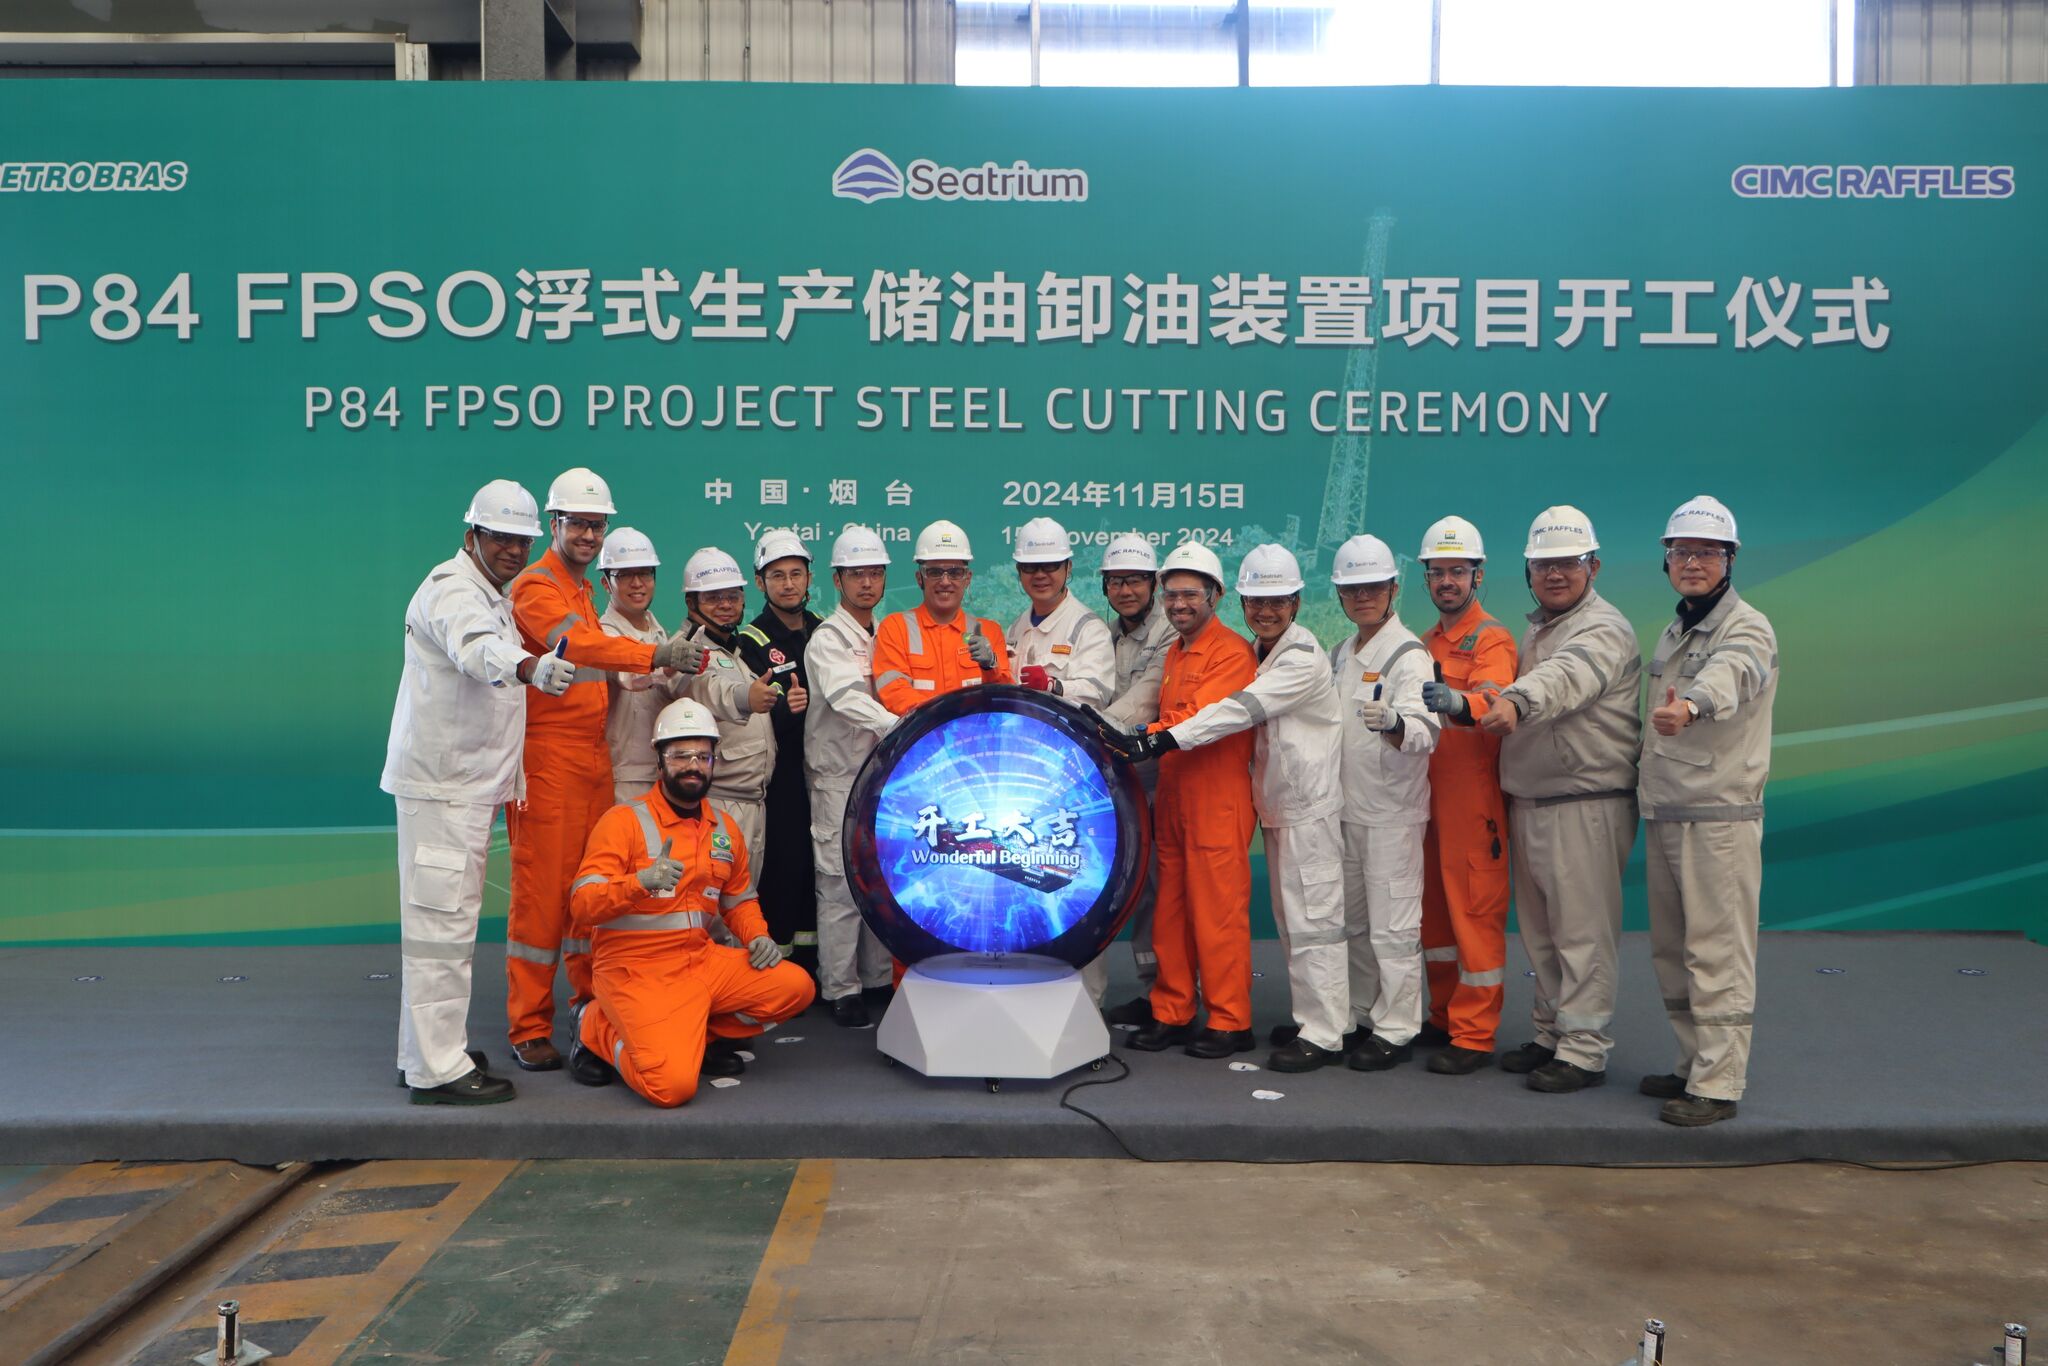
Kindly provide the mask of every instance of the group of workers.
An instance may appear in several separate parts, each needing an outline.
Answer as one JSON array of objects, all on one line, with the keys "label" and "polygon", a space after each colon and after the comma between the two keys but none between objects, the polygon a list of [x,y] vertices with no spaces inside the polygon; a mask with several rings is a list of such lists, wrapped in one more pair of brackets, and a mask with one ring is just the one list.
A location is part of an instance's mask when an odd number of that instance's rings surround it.
[{"label": "group of workers", "polygon": [[[841,830],[854,776],[900,717],[946,692],[997,682],[1046,691],[1093,712],[1106,749],[1136,766],[1152,807],[1154,861],[1130,920],[1140,995],[1103,1011],[1134,1049],[1221,1058],[1253,1050],[1249,846],[1262,830],[1273,914],[1286,954],[1293,1021],[1270,1032],[1272,1070],[1391,1070],[1427,1047],[1429,1073],[1462,1077],[1496,1063],[1542,1093],[1572,1093],[1605,1083],[1619,966],[1622,871],[1644,822],[1654,970],[1678,1046],[1674,1069],[1638,1083],[1667,1123],[1697,1127],[1734,1116],[1745,1085],[1755,984],[1762,822],[1778,659],[1770,623],[1734,591],[1735,517],[1711,496],[1689,499],[1666,522],[1663,563],[1680,603],[1646,663],[1628,620],[1598,593],[1599,543],[1585,514],[1560,504],[1535,517],[1522,556],[1535,608],[1519,641],[1480,605],[1488,558],[1478,528],[1456,516],[1430,526],[1417,557],[1437,620],[1420,638],[1398,619],[1399,564],[1384,540],[1359,534],[1337,548],[1330,581],[1354,632],[1329,653],[1298,619],[1305,585],[1297,557],[1278,544],[1250,549],[1235,580],[1250,640],[1222,622],[1226,575],[1214,551],[1191,539],[1163,557],[1139,534],[1112,537],[1099,564],[1107,620],[1072,593],[1073,539],[1044,516],[1015,531],[1011,557],[1029,605],[1008,630],[966,609],[974,557],[965,531],[943,520],[922,529],[913,551],[917,606],[878,617],[892,557],[876,531],[849,525],[831,546],[832,613],[810,613],[811,552],[791,530],[768,530],[753,551],[753,577],[768,605],[743,626],[747,574],[723,550],[697,550],[682,572],[688,624],[670,634],[651,608],[659,559],[649,537],[621,527],[604,481],[580,467],[553,482],[544,511],[514,482],[487,483],[468,508],[461,552],[430,572],[407,608],[405,656],[383,786],[397,801],[403,974],[398,1067],[415,1103],[492,1104],[515,1092],[466,1041],[471,964],[494,810],[505,806],[514,869],[507,944],[509,1038],[518,1067],[627,1086],[658,1106],[686,1103],[702,1078],[743,1072],[742,1043],[823,998],[837,1024],[863,1028],[894,967],[859,915],[846,879]],[[1533,1039],[1496,1057],[1511,893],[1534,976]],[[556,963],[565,969],[574,1019],[567,1059],[553,1043]],[[1107,990],[1106,954],[1083,972],[1098,1006]],[[594,563],[610,601],[600,616],[587,574]]]}]

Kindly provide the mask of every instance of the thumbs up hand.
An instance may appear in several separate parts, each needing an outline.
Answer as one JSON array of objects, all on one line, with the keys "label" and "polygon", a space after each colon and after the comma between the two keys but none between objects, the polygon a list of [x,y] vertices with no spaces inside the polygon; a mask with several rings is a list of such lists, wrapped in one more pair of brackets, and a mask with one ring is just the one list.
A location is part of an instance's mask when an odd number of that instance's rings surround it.
[{"label": "thumbs up hand", "polygon": [[1445,684],[1443,680],[1443,671],[1441,663],[1434,665],[1434,679],[1422,684],[1422,698],[1425,707],[1432,712],[1446,715],[1454,720],[1464,718],[1469,712],[1469,705],[1463,694]]},{"label": "thumbs up hand", "polygon": [[1678,698],[1675,687],[1668,687],[1664,704],[1651,710],[1650,719],[1653,727],[1660,735],[1673,736],[1690,724],[1695,717],[1690,704]]},{"label": "thumbs up hand", "polygon": [[567,637],[565,636],[558,642],[554,652],[537,657],[530,679],[530,684],[549,696],[560,696],[574,682],[575,666],[566,659]]},{"label": "thumbs up hand", "polygon": [[684,870],[683,865],[669,857],[672,844],[671,840],[665,840],[658,855],[649,866],[640,870],[636,876],[643,889],[654,895],[665,896],[670,894],[680,880]]},{"label": "thumbs up hand", "polygon": [[1394,730],[1399,723],[1399,717],[1391,705],[1383,700],[1383,685],[1375,683],[1371,699],[1361,704],[1358,715],[1368,729],[1377,733],[1385,733]]}]

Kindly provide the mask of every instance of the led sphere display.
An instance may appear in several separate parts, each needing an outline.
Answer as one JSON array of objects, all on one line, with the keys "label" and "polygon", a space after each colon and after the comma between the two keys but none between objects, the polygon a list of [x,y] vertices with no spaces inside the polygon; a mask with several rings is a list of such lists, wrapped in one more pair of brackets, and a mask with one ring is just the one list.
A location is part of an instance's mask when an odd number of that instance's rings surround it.
[{"label": "led sphere display", "polygon": [[1143,885],[1150,837],[1149,818],[1136,774],[1104,751],[1086,714],[1051,695],[1006,684],[949,693],[911,711],[867,759],[851,794],[844,829],[848,881],[867,925],[898,960],[908,963],[949,952],[1044,954],[1083,967],[1113,941]]}]

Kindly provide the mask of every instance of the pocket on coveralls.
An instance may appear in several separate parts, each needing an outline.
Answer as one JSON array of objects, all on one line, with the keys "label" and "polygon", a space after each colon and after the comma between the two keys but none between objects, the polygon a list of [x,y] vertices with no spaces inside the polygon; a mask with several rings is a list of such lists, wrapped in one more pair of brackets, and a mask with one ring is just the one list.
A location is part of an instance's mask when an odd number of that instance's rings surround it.
[{"label": "pocket on coveralls", "polygon": [[441,846],[421,845],[415,851],[409,901],[427,909],[447,912],[459,910],[468,860],[465,851]]}]

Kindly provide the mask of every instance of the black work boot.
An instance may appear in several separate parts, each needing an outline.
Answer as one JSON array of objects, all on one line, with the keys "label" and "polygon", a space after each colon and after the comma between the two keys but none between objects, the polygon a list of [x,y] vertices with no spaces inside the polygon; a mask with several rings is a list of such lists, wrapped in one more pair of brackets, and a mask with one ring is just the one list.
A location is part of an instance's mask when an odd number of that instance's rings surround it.
[{"label": "black work boot", "polygon": [[410,1103],[417,1105],[439,1104],[468,1106],[501,1103],[514,1099],[516,1092],[510,1080],[494,1077],[478,1069],[442,1085],[429,1088],[410,1088]]},{"label": "black work boot", "polygon": [[700,1062],[700,1075],[714,1077],[730,1077],[740,1075],[745,1069],[745,1062],[730,1051],[708,1046]]},{"label": "black work boot", "polygon": [[1413,1041],[1417,1047],[1430,1048],[1437,1048],[1449,1045],[1453,1036],[1445,1029],[1439,1027],[1432,1023],[1425,1022]]},{"label": "black work boot", "polygon": [[1638,1090],[1641,1095],[1664,1100],[1678,1099],[1686,1094],[1687,1078],[1673,1074],[1647,1075],[1639,1081]]},{"label": "black work boot", "polygon": [[[483,1050],[477,1049],[466,1049],[467,1055],[476,1069],[488,1074],[489,1069],[487,1056]],[[403,1087],[407,1085],[403,1068],[397,1070],[397,1085]]]},{"label": "black work boot", "polygon": [[1226,1057],[1233,1054],[1252,1051],[1256,1046],[1256,1035],[1252,1029],[1232,1030],[1206,1028],[1185,1046],[1184,1051],[1190,1056],[1209,1059]]},{"label": "black work boot", "polygon": [[1571,1093],[1604,1085],[1606,1080],[1606,1071],[1592,1071],[1560,1059],[1554,1059],[1529,1073],[1526,1084],[1531,1089],[1540,1092],[1558,1094]]},{"label": "black work boot", "polygon": [[1366,1035],[1346,1053],[1346,1064],[1351,1070],[1368,1071],[1384,1071],[1411,1060],[1413,1049],[1412,1043],[1395,1045],[1376,1035]]},{"label": "black work boot", "polygon": [[1699,1127],[1735,1117],[1738,1112],[1738,1103],[1733,1100],[1708,1098],[1687,1092],[1677,1099],[1667,1101],[1660,1109],[1659,1118],[1667,1123],[1684,1127]]},{"label": "black work boot", "polygon": [[1195,1028],[1192,1022],[1181,1024],[1169,1024],[1156,1021],[1132,1035],[1126,1040],[1129,1047],[1142,1051],[1161,1052],[1173,1047],[1185,1044],[1194,1037]]},{"label": "black work boot", "polygon": [[1270,1055],[1267,1065],[1273,1071],[1285,1073],[1304,1073],[1344,1061],[1344,1052],[1323,1049],[1300,1038],[1298,1034]]},{"label": "black work boot", "polygon": [[1500,1056],[1499,1064],[1501,1071],[1513,1074],[1527,1074],[1554,1060],[1556,1051],[1532,1040]]},{"label": "black work boot", "polygon": [[1102,1011],[1105,1023],[1112,1026],[1127,1025],[1143,1028],[1154,1023],[1149,998],[1142,995]]},{"label": "black work boot", "polygon": [[835,1024],[849,1028],[866,1028],[870,1026],[871,1019],[862,995],[853,994],[830,1001],[831,1016]]},{"label": "black work boot", "polygon": [[[1300,1029],[1299,1024],[1290,1023],[1275,1026],[1269,1031],[1268,1042],[1276,1047],[1287,1044],[1299,1037]],[[1369,1027],[1360,1024],[1343,1034],[1340,1051],[1348,1051],[1361,1039],[1371,1033]]]},{"label": "black work boot", "polygon": [[1449,1045],[1433,1053],[1426,1065],[1428,1072],[1443,1075],[1468,1075],[1492,1064],[1495,1058],[1491,1051],[1470,1049],[1455,1045]]}]

